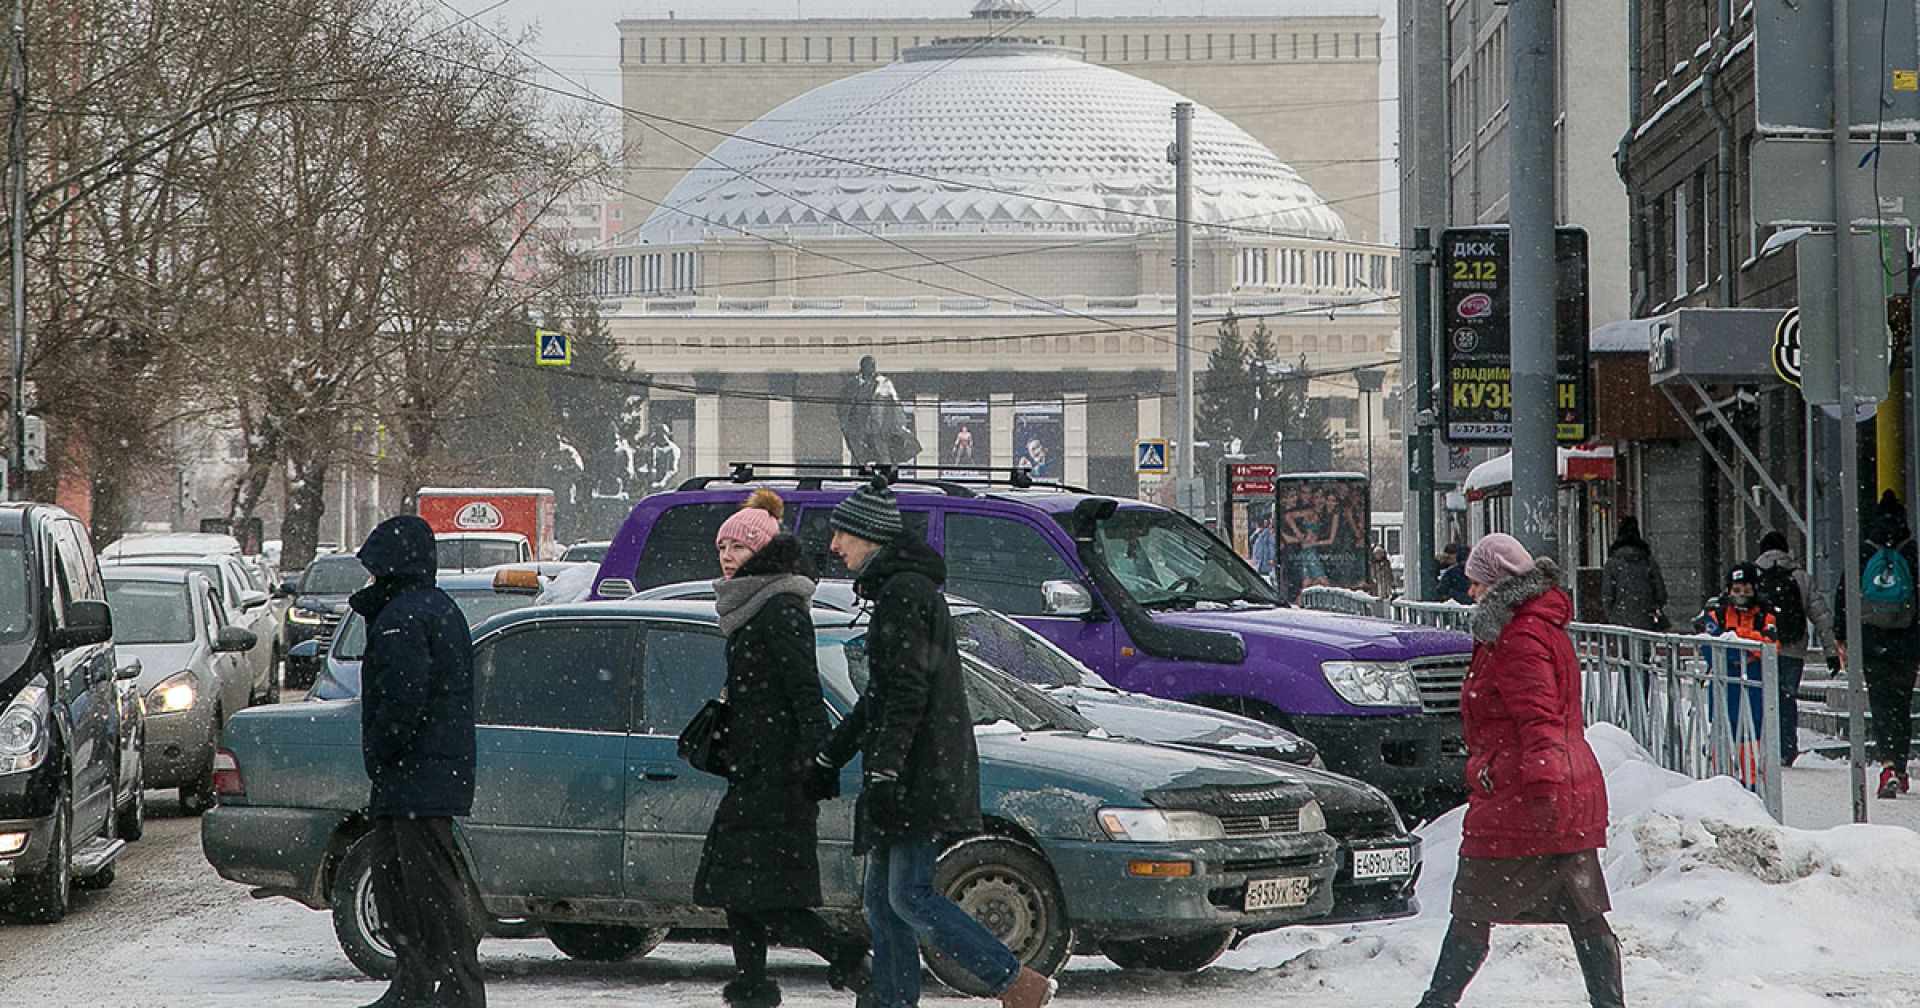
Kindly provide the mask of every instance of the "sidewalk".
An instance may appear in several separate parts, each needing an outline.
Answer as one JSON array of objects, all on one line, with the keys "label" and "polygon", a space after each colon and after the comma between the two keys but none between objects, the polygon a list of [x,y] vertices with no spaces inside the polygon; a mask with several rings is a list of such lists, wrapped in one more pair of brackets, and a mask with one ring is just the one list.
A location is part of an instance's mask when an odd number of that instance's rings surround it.
[{"label": "sidewalk", "polygon": [[[1784,825],[1809,829],[1822,829],[1853,822],[1849,769],[1847,761],[1826,758],[1808,750],[1797,760],[1794,766],[1786,768],[1783,783]],[[1920,831],[1920,790],[1893,800],[1868,799],[1868,822],[1877,824],[1897,825]],[[1869,765],[1867,778],[1869,789],[1878,782],[1878,766]],[[1833,744],[1832,740],[1820,739],[1822,746]]]}]

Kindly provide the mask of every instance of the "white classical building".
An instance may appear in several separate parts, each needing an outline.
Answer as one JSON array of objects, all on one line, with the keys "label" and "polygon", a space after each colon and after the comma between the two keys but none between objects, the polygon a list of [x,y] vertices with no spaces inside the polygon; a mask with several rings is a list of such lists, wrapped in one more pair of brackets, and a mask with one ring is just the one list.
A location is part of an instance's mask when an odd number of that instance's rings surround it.
[{"label": "white classical building", "polygon": [[[979,33],[905,48],[897,60],[817,86],[733,131],[672,186],[635,235],[595,257],[589,278],[615,339],[647,378],[650,425],[667,427],[682,450],[681,474],[721,471],[730,460],[842,461],[834,400],[862,356],[873,355],[912,410],[925,466],[1008,466],[1044,455],[1052,476],[1107,492],[1137,493],[1133,442],[1172,433],[1174,394],[1172,109],[1183,95],[1139,76],[1084,60],[1082,50],[1036,33],[1008,31],[985,18]],[[1352,239],[1343,215],[1268,147],[1224,116],[1200,106],[1195,118],[1195,370],[1203,368],[1221,318],[1237,316],[1243,337],[1262,325],[1271,333],[1275,364],[1309,364],[1315,396],[1328,398],[1337,434],[1358,439],[1370,426],[1383,469],[1394,464],[1395,413],[1376,395],[1364,417],[1354,371],[1384,369],[1387,389],[1399,387],[1394,248]]]}]

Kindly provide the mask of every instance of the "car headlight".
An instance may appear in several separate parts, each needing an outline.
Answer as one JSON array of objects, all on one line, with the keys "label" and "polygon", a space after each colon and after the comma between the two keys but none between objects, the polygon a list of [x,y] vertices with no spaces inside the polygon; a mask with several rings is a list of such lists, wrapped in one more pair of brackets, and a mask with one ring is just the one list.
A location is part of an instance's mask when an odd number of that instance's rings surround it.
[{"label": "car headlight", "polygon": [[1400,662],[1348,661],[1328,661],[1321,663],[1322,672],[1329,684],[1345,701],[1356,706],[1418,708],[1422,706],[1417,680],[1409,667]]},{"label": "car headlight", "polygon": [[1172,842],[1220,839],[1226,835],[1221,823],[1215,816],[1195,811],[1166,811],[1154,809],[1109,808],[1099,811],[1099,821],[1108,836],[1115,840],[1138,842]]},{"label": "car headlight", "polygon": [[162,714],[174,713],[192,709],[196,699],[196,691],[191,671],[183,671],[166,679],[149,691],[147,708],[151,713]]},{"label": "car headlight", "polygon": [[1317,800],[1309,800],[1299,810],[1298,828],[1301,833],[1321,832],[1325,831],[1327,824],[1323,808]]},{"label": "car headlight", "polygon": [[50,739],[48,724],[49,707],[47,693],[43,686],[26,686],[0,714],[0,773],[15,773],[33,769],[46,759]]},{"label": "car headlight", "polygon": [[293,624],[308,626],[316,626],[322,623],[324,619],[324,613],[311,610],[298,608],[291,608],[287,610],[287,620]]}]

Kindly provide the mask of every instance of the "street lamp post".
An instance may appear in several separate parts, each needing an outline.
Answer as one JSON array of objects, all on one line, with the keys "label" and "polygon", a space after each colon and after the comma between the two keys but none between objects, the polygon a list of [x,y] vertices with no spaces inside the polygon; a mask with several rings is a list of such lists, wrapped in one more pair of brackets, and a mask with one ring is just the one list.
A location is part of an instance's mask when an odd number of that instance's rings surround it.
[{"label": "street lamp post", "polygon": [[1356,383],[1363,398],[1366,473],[1370,490],[1374,476],[1373,456],[1372,405],[1372,397],[1382,389],[1385,371],[1376,369],[1366,369],[1355,372]]}]

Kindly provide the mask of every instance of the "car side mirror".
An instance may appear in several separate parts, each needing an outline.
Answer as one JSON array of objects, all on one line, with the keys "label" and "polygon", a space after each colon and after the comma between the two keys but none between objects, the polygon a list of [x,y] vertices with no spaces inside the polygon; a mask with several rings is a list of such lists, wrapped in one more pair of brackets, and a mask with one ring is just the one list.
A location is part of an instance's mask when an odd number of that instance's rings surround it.
[{"label": "car side mirror", "polygon": [[274,586],[271,593],[271,598],[276,599],[284,599],[293,597],[295,592],[288,582],[282,582]]},{"label": "car side mirror", "polygon": [[138,678],[143,673],[143,663],[140,659],[136,658],[125,664],[120,666],[116,671],[115,679],[119,681],[130,681]]},{"label": "car side mirror", "polygon": [[296,644],[287,651],[286,657],[291,660],[302,661],[311,661],[317,659],[320,653],[320,645],[318,640],[309,639]]},{"label": "car side mirror", "polygon": [[246,652],[254,648],[258,639],[255,633],[242,627],[226,626],[219,630],[213,643],[213,651],[218,652]]},{"label": "car side mirror", "polygon": [[245,590],[240,593],[240,607],[242,611],[250,611],[267,604],[270,599],[268,593],[256,590]]},{"label": "car side mirror", "polygon": [[1085,586],[1075,581],[1065,580],[1050,580],[1042,583],[1040,590],[1042,594],[1045,616],[1082,617],[1090,614],[1093,610],[1093,600],[1091,594]]},{"label": "car side mirror", "polygon": [[284,578],[279,582],[278,589],[280,592],[287,596],[297,595],[299,586],[299,575],[292,575]]},{"label": "car side mirror", "polygon": [[106,642],[112,640],[112,616],[108,604],[102,601],[82,599],[69,602],[66,612],[66,625],[55,629],[50,636],[50,642],[55,649],[64,649]]}]

